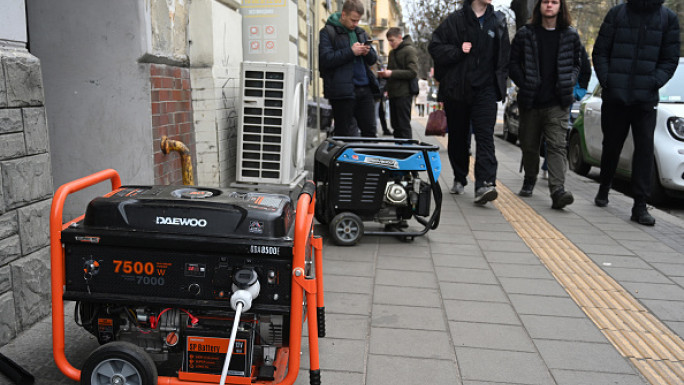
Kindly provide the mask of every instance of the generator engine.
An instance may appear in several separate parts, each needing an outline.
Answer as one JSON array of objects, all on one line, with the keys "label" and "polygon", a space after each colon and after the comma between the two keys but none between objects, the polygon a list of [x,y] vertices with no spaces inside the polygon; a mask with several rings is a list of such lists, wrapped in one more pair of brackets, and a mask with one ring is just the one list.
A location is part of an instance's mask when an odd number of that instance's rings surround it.
[{"label": "generator engine", "polygon": [[231,338],[231,329],[236,317],[235,300],[244,305],[244,311],[239,317],[227,375],[266,381],[273,381],[279,349],[288,344],[290,323],[294,221],[292,200],[286,195],[249,192],[234,192],[222,189],[169,186],[124,186],[90,202],[83,220],[62,231],[65,265],[65,283],[64,299],[76,301],[75,320],[102,344],[118,341],[129,342],[143,349],[157,362],[159,375],[177,376],[181,379],[196,379],[198,374],[220,375]]}]

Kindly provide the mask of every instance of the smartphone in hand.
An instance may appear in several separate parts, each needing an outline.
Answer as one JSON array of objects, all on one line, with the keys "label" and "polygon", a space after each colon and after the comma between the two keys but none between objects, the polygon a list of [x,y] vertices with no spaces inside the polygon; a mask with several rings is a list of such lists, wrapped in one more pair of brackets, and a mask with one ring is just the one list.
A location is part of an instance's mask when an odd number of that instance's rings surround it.
[{"label": "smartphone in hand", "polygon": [[363,43],[363,44],[367,46],[370,46],[372,44],[372,40],[368,40]]}]

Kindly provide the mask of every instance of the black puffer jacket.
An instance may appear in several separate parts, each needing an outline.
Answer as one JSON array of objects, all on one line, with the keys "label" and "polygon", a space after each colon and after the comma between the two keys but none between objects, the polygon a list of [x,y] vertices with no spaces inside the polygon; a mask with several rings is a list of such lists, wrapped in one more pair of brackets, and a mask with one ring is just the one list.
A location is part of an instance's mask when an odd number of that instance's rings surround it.
[{"label": "black puffer jacket", "polygon": [[[481,28],[477,19],[471,8],[472,0],[465,0],[463,8],[452,13],[443,21],[433,33],[428,49],[435,63],[435,77],[440,83],[439,96],[442,100],[445,98],[469,101],[471,94],[471,88],[468,76],[477,65],[478,60],[476,39],[482,38],[491,31],[494,33],[494,42],[496,49],[494,56],[496,62],[494,75],[496,84],[497,100],[502,100],[506,95],[506,81],[508,74],[508,64],[510,49],[510,43],[507,25],[505,18],[501,12],[493,10],[492,4],[487,6],[485,25]],[[473,48],[469,54],[465,54],[462,50],[463,41],[473,42]]]},{"label": "black puffer jacket", "polygon": [[[351,49],[349,36],[344,28],[328,24],[319,32],[319,57],[320,75],[324,81],[324,96],[329,99],[355,99],[355,89],[353,81],[354,75],[354,61],[356,57]],[[361,57],[365,64],[366,74],[369,80],[369,85],[374,94],[379,94],[379,87],[377,79],[368,66],[377,62],[377,52],[372,48],[367,55]],[[355,30],[359,42],[364,43],[369,39],[365,31],[357,26]],[[332,38],[330,32],[331,26],[335,32]]]},{"label": "black puffer jacket", "polygon": [[[509,74],[511,78],[519,88],[517,99],[520,106],[524,108],[532,108],[535,97],[541,84],[538,43],[534,25],[528,24],[518,30],[513,40],[511,51]],[[560,31],[557,64],[557,81],[555,87],[555,91],[562,107],[568,107],[574,102],[573,91],[579,75],[581,64],[581,52],[582,48],[577,31],[572,27],[568,27]]]},{"label": "black puffer jacket", "polygon": [[[661,11],[663,0],[629,0],[627,4],[617,5],[608,12],[601,26],[594,48],[592,56],[595,71],[603,89],[602,100],[629,105],[648,103],[656,104],[659,100],[658,91],[673,75],[678,63],[680,44],[679,22],[675,13],[665,8]],[[663,16],[665,16],[666,24],[663,29]]]}]

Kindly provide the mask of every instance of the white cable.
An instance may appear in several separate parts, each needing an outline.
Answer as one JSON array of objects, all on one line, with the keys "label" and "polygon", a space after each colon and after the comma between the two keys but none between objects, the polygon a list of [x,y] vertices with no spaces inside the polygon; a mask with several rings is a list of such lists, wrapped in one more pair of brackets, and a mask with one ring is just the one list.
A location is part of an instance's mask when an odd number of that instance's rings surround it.
[{"label": "white cable", "polygon": [[225,382],[233,351],[237,330],[240,320],[242,310],[244,305],[242,301],[238,301],[236,305],[236,313],[231,332],[229,344],[227,354],[226,352],[226,357],[222,371],[220,381],[220,385],[225,385]]}]

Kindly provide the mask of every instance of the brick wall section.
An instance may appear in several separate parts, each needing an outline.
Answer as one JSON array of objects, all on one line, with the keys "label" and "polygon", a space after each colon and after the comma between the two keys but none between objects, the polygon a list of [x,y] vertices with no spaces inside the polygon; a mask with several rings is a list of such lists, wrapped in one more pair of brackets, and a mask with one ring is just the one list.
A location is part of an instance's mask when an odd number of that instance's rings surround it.
[{"label": "brick wall section", "polygon": [[7,344],[20,332],[26,329],[50,313],[50,292],[49,215],[53,189],[48,135],[40,63],[36,57],[21,49],[0,49],[0,346]]},{"label": "brick wall section", "polygon": [[193,112],[191,95],[190,72],[188,68],[157,64],[150,64],[152,126],[153,136],[154,172],[154,183],[165,185],[182,185],[181,161],[178,153],[163,154],[160,148],[161,138],[167,135],[169,139],[181,141],[189,148],[193,161],[193,171],[196,167],[196,146],[193,125]]}]

